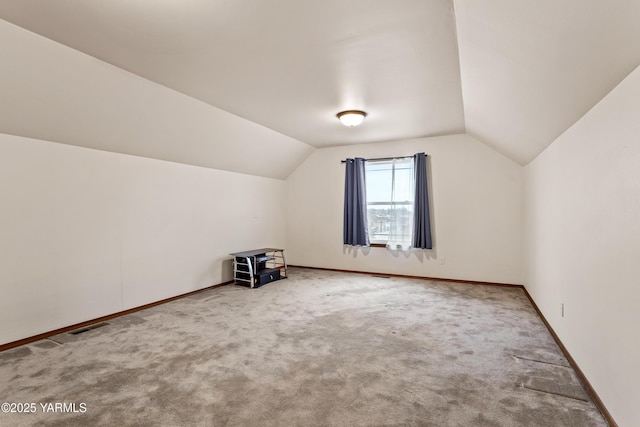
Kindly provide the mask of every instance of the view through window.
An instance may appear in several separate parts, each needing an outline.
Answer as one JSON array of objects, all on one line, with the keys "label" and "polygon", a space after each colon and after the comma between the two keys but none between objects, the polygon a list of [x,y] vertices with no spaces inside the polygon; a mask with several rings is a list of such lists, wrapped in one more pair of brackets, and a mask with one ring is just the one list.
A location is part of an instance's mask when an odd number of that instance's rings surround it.
[{"label": "view through window", "polygon": [[367,208],[369,232],[369,237],[372,243],[382,243],[392,246],[410,247],[413,222],[414,180],[414,167],[413,156],[390,160],[368,160],[365,165]]}]

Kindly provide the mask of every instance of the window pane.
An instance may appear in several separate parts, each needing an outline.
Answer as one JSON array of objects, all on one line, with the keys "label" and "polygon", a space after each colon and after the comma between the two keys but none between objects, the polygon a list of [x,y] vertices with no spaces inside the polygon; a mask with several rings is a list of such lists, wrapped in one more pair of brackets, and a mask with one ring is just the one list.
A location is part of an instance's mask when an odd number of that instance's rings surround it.
[{"label": "window pane", "polygon": [[400,164],[396,163],[395,168],[394,193],[394,201],[410,201],[414,199],[413,180],[413,162],[408,163],[402,163]]},{"label": "window pane", "polygon": [[392,242],[409,245],[413,222],[414,175],[413,158],[408,158],[403,160],[387,161],[369,161],[365,164],[366,178],[367,204],[369,231],[370,240],[376,242]]},{"label": "window pane", "polygon": [[371,241],[387,241],[389,236],[391,224],[391,207],[390,203],[385,205],[368,205],[368,214],[369,236]]},{"label": "window pane", "polygon": [[366,162],[365,166],[366,180],[366,195],[368,203],[375,202],[389,202],[391,197],[392,189],[392,166],[387,162],[383,163],[377,162]]}]

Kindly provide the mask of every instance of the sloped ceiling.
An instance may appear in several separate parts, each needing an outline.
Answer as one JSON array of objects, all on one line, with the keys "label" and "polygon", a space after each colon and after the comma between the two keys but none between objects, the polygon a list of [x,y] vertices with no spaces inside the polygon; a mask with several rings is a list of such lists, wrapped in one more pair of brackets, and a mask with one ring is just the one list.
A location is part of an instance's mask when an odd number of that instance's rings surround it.
[{"label": "sloped ceiling", "polygon": [[0,22],[0,132],[15,135],[95,149],[279,179],[285,178],[315,149],[309,145],[128,72],[4,21]]},{"label": "sloped ceiling", "polygon": [[533,1],[515,0],[455,0],[463,93],[467,132],[521,164],[528,163],[582,116],[640,64],[640,1],[634,0],[539,0]]},{"label": "sloped ceiling", "polygon": [[[299,143],[298,158],[308,152],[307,144],[316,147],[383,141],[467,132],[520,164],[526,164],[603,97],[640,63],[640,3],[636,0],[566,0],[562,1],[486,0],[388,0],[314,1],[286,0],[108,0],[3,0],[0,4],[0,18],[164,86],[272,130]],[[364,109],[369,115],[362,126],[354,128],[341,127],[334,114],[345,109]],[[290,166],[271,176],[282,176]],[[0,120],[0,132],[8,125]],[[47,124],[33,123],[34,128]],[[114,144],[113,151],[123,150]]]}]

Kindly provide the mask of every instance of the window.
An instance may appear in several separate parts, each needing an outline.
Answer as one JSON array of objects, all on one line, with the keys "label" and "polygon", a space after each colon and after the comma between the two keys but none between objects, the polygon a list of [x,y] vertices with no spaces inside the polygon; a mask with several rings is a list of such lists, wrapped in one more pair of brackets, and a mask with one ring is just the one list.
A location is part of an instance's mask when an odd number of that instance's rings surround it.
[{"label": "window", "polygon": [[413,157],[408,157],[389,160],[368,160],[365,164],[368,230],[370,239],[372,244],[384,244],[393,248],[401,247],[405,249],[411,246],[414,214],[414,162]]},{"label": "window", "polygon": [[427,154],[417,152],[415,156],[389,159],[365,159],[361,157],[349,158],[342,162],[346,164],[345,171],[344,217],[343,230],[343,244],[353,246],[385,245],[392,249],[432,249],[427,172]]}]

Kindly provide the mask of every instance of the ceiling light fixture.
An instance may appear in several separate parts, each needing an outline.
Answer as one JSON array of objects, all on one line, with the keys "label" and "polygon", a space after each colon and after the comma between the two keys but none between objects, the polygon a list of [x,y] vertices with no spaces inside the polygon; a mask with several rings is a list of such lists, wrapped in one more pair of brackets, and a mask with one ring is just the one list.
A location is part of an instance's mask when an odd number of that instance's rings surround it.
[{"label": "ceiling light fixture", "polygon": [[367,114],[366,112],[358,110],[346,110],[348,111],[343,111],[337,114],[337,118],[346,126],[352,127],[360,125],[363,121]]}]

